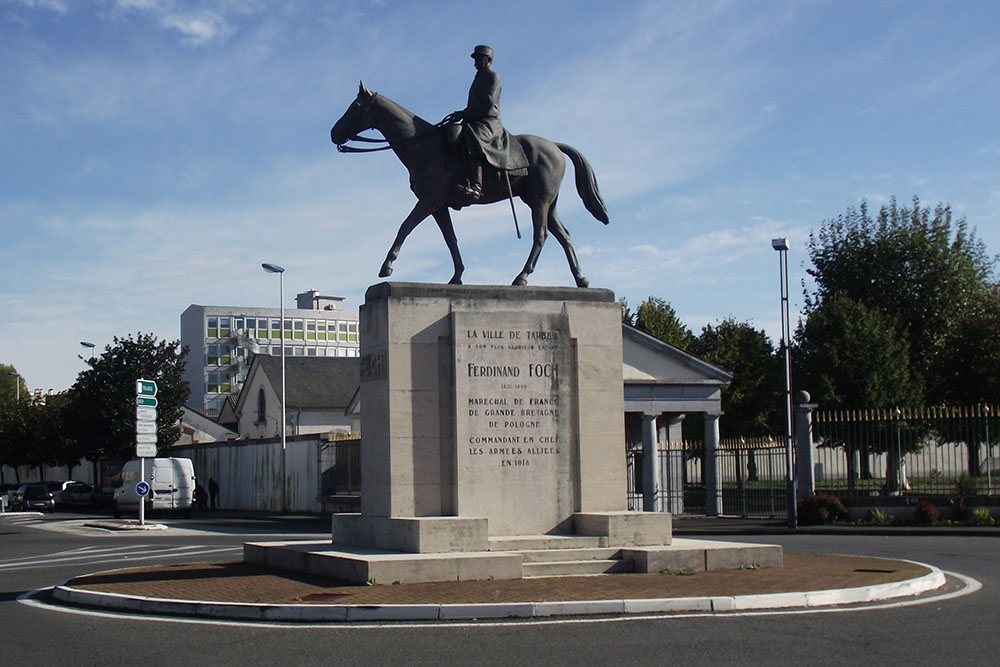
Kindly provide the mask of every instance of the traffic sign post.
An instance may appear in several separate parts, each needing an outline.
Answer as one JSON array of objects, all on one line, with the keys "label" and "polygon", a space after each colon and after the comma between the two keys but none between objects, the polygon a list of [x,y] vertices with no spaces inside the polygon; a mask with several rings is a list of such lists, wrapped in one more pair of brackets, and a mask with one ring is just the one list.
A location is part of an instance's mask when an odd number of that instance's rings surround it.
[{"label": "traffic sign post", "polygon": [[155,381],[142,379],[137,379],[136,384],[136,455],[140,461],[140,480],[135,489],[136,493],[140,498],[139,507],[139,524],[144,526],[144,517],[145,497],[149,492],[149,486],[145,479],[144,468],[144,460],[148,457],[156,457],[157,429],[156,425],[158,400],[156,398],[158,388]]}]

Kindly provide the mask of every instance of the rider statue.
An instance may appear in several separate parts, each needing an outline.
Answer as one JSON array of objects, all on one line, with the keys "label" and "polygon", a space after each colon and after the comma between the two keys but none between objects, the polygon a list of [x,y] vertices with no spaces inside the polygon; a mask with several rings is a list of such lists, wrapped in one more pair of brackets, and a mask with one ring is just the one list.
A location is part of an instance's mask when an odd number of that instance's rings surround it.
[{"label": "rider statue", "polygon": [[477,45],[472,54],[477,73],[470,88],[466,108],[449,114],[443,122],[462,121],[461,140],[464,146],[468,170],[467,182],[459,185],[459,190],[476,202],[483,197],[483,170],[485,162],[503,171],[527,166],[519,151],[512,157],[511,152],[512,137],[503,127],[500,120],[499,105],[501,93],[501,83],[499,75],[492,69],[493,49],[485,45]]}]

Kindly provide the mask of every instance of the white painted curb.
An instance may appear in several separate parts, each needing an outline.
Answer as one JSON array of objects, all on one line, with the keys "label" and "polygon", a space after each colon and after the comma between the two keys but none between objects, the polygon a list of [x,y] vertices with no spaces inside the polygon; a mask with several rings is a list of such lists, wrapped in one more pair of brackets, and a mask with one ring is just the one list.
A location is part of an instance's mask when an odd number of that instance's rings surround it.
[{"label": "white painted curb", "polygon": [[738,596],[716,596],[677,598],[466,604],[405,604],[383,605],[293,604],[267,604],[199,601],[153,598],[74,589],[63,583],[53,588],[53,597],[66,603],[158,615],[189,616],[236,620],[308,622],[411,621],[516,618],[535,618],[559,616],[618,615],[676,612],[721,612],[789,608],[813,608],[870,602],[913,596],[939,588],[947,582],[944,573],[936,567],[915,563],[931,569],[930,573],[911,580],[854,588]]}]

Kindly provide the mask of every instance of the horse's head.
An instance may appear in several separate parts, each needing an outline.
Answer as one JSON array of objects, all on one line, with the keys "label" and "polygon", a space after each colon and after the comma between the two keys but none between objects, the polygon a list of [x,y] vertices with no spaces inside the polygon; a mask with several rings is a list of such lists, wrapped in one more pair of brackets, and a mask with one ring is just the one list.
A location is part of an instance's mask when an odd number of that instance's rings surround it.
[{"label": "horse's head", "polygon": [[331,139],[333,143],[339,146],[345,143],[353,136],[365,130],[373,127],[371,110],[377,94],[368,90],[365,85],[361,82],[356,100],[352,102],[341,118],[337,121],[331,130]]}]

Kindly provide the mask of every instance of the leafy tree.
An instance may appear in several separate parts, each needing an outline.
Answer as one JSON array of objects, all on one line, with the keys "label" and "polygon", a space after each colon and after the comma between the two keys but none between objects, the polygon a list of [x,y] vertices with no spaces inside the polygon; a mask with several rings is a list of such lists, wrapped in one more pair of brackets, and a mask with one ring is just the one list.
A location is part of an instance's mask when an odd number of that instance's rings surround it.
[{"label": "leafy tree", "polygon": [[893,320],[897,331],[909,347],[909,382],[923,389],[925,400],[941,403],[954,398],[956,386],[940,374],[948,348],[965,316],[976,310],[987,293],[996,259],[987,255],[984,244],[968,229],[964,219],[953,221],[950,207],[939,204],[932,210],[914,197],[911,207],[901,206],[893,199],[872,218],[866,202],[862,202],[860,210],[849,208],[845,214],[824,222],[819,232],[810,235],[808,250],[813,267],[807,271],[816,281],[816,289],[806,296],[806,316],[817,310],[827,301],[839,295],[850,299]]},{"label": "leafy tree", "polygon": [[[797,349],[794,355],[798,384],[809,388],[815,400],[825,407],[833,409],[858,409],[904,407],[918,403],[922,393],[919,384],[911,379],[909,347],[905,337],[900,334],[893,318],[840,294],[827,299],[807,316],[796,332]],[[869,452],[882,450],[887,454],[886,475],[886,489],[897,492],[902,481],[898,478],[900,449],[884,445],[888,441],[878,425],[853,431],[851,437],[829,444],[844,446],[850,470],[854,464],[856,451],[861,452],[859,477],[871,479]]]},{"label": "leafy tree", "polygon": [[157,341],[154,335],[138,333],[135,337],[115,338],[99,357],[87,361],[91,368],[81,372],[70,391],[66,408],[66,421],[74,439],[80,447],[79,453],[94,461],[104,458],[119,460],[131,459],[135,456],[136,381],[141,378],[157,382],[157,437],[159,446],[168,446],[177,440],[179,434],[178,421],[190,392],[188,384],[182,378],[188,348],[179,349],[179,341]]},{"label": "leafy tree", "polygon": [[725,417],[719,422],[722,437],[754,437],[768,435],[782,431],[784,382],[782,360],[764,331],[755,329],[750,323],[728,318],[715,325],[706,325],[692,346],[692,352],[733,372],[733,378],[729,385],[722,389],[722,406]]},{"label": "leafy tree", "polygon": [[941,380],[950,389],[948,398],[957,403],[972,405],[982,402],[995,403],[1000,397],[1000,285],[993,284],[979,303],[974,305],[954,330],[950,343],[941,355],[938,370]]},{"label": "leafy tree", "polygon": [[811,312],[795,333],[796,345],[794,355],[796,384],[807,388],[815,400],[828,409],[857,409],[914,405],[919,402],[922,392],[920,386],[911,378],[909,366],[909,343],[898,330],[894,319],[840,293],[826,300]]},{"label": "leafy tree", "polygon": [[[635,316],[635,326],[658,338],[679,348],[686,350],[690,348],[694,341],[694,336],[690,329],[681,322],[673,308],[664,300],[650,296],[638,306]],[[623,319],[627,312],[627,303],[623,307]]]},{"label": "leafy tree", "polygon": [[10,401],[13,402],[18,394],[23,398],[27,398],[29,394],[24,378],[19,375],[15,376],[10,374],[17,372],[14,366],[6,364],[0,364],[0,398],[9,396]]}]

